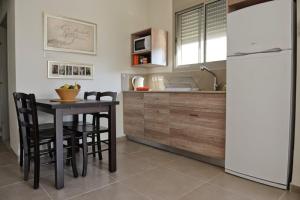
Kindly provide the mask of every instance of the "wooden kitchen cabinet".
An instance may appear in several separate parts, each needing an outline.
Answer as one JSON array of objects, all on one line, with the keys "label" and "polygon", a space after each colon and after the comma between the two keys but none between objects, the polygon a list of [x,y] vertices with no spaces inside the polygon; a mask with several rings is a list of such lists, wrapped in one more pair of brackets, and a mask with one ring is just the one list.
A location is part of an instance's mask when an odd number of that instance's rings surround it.
[{"label": "wooden kitchen cabinet", "polygon": [[169,133],[170,135],[169,126],[169,116],[170,112],[169,107],[169,96],[171,95],[164,93],[145,93],[144,96],[144,117],[145,129],[144,127],[145,139],[147,139],[162,144],[169,145],[170,143],[170,138]]},{"label": "wooden kitchen cabinet", "polygon": [[170,142],[173,147],[186,150],[195,153],[218,159],[225,159],[225,95],[215,94],[171,94],[170,113]]},{"label": "wooden kitchen cabinet", "polygon": [[[152,145],[154,143],[160,146],[165,145],[168,149],[173,148],[180,151],[189,152],[206,157],[224,161],[225,157],[225,98],[225,93],[193,92],[189,93],[185,92],[124,92],[124,128],[125,134],[136,139],[142,139],[142,142]],[[138,120],[139,123],[132,123]]]},{"label": "wooden kitchen cabinet", "polygon": [[124,125],[124,132],[128,135],[140,138],[144,138],[144,97],[143,93],[123,93],[123,100],[124,98],[123,105]]}]

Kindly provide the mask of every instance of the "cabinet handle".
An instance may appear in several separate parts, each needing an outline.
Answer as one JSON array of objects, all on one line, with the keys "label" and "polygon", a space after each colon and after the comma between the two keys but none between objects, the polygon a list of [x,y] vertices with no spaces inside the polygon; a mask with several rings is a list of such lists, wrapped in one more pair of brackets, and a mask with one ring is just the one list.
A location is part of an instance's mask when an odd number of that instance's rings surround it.
[{"label": "cabinet handle", "polygon": [[197,114],[190,114],[190,116],[195,117],[199,117],[199,115]]}]

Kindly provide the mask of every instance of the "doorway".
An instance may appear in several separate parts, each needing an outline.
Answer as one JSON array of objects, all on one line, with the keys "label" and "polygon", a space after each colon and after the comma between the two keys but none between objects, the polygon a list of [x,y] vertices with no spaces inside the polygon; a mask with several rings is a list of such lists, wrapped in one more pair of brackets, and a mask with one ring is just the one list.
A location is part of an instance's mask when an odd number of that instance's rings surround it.
[{"label": "doorway", "polygon": [[5,16],[3,20],[0,23],[0,145],[4,143],[5,144],[9,144],[9,116],[8,111],[9,113],[8,106],[8,66],[7,62],[8,58],[7,45],[7,16]]}]

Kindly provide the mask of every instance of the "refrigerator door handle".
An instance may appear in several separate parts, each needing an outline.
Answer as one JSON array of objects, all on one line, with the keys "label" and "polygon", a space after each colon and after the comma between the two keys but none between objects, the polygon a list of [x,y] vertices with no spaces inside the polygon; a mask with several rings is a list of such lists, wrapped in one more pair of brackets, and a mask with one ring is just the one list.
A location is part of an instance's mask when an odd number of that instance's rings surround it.
[{"label": "refrigerator door handle", "polygon": [[239,52],[232,54],[234,55],[229,55],[228,57],[244,56],[249,55],[256,54],[265,53],[269,53],[280,52],[284,50],[285,49],[277,48],[273,48],[269,49],[263,51],[249,52],[248,53],[244,52]]}]

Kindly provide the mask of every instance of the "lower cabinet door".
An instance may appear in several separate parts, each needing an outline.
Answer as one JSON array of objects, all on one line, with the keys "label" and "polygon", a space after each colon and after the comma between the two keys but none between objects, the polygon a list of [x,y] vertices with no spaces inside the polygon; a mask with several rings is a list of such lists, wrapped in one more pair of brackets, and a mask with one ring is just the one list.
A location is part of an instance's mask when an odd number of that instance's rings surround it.
[{"label": "lower cabinet door", "polygon": [[171,96],[167,93],[145,93],[144,96],[144,109],[145,137],[147,140],[161,144],[169,145],[170,143],[169,128],[169,96]]},{"label": "lower cabinet door", "polygon": [[124,125],[124,133],[129,136],[132,136],[140,138],[144,138],[144,94],[142,93],[123,93],[123,99]]},{"label": "lower cabinet door", "polygon": [[153,141],[162,144],[168,145],[170,144],[169,125],[169,109],[151,108],[145,108],[144,118],[145,120],[145,138],[151,141]]},{"label": "lower cabinet door", "polygon": [[216,110],[212,112],[205,109],[198,108],[178,107],[172,106],[170,110],[170,140],[171,146],[205,156],[214,158],[219,159],[225,159],[225,114],[222,110],[219,112]]}]

